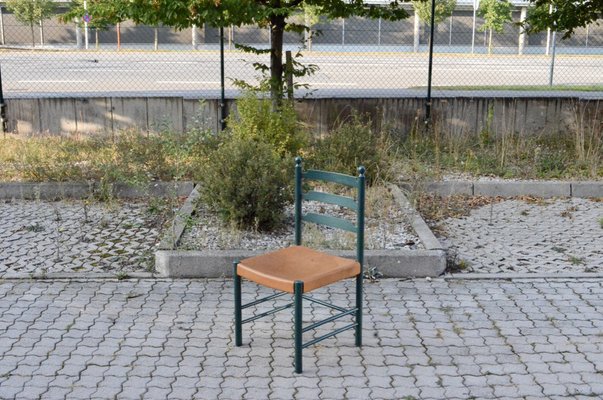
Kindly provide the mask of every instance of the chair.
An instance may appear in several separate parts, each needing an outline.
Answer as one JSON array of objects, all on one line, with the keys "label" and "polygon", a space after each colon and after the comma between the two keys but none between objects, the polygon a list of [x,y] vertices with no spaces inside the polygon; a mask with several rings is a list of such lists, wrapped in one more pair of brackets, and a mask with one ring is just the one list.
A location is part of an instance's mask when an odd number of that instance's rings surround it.
[{"label": "chair", "polygon": [[[350,329],[355,329],[355,346],[362,346],[362,310],[364,239],[365,170],[362,166],[358,168],[358,177],[336,173],[314,170],[302,171],[302,160],[298,156],[295,160],[295,245],[286,248],[234,262],[234,296],[235,342],[236,346],[242,346],[242,328],[244,324],[292,307],[294,308],[294,364],[296,373],[302,373],[302,349]],[[302,222],[309,222],[356,233],[356,259],[342,258],[302,246]],[[355,307],[351,308],[340,307],[312,297],[306,293],[350,277],[356,279]],[[319,213],[310,213],[302,214],[302,201],[315,201],[340,206],[356,212],[356,224],[346,219]],[[336,310],[337,314],[302,328],[302,305],[303,299]],[[356,189],[356,199],[350,197],[329,193],[314,191],[303,192],[302,187],[306,181],[319,181],[339,184]],[[242,304],[241,293],[242,278],[279,291],[278,292],[247,304]],[[293,301],[265,312],[242,319],[242,310],[287,294],[293,294]],[[301,334],[346,316],[353,316],[354,322],[304,343]]]}]

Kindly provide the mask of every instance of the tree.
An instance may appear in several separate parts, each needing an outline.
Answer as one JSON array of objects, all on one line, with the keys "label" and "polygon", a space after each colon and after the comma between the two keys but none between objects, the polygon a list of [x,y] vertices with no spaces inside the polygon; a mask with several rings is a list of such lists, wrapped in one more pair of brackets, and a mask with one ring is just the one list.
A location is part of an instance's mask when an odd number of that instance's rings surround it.
[{"label": "tree", "polygon": [[393,0],[388,5],[382,6],[365,4],[363,0],[152,0],[130,0],[128,8],[129,16],[134,22],[152,25],[159,21],[164,25],[182,29],[208,24],[215,27],[240,26],[246,24],[256,24],[261,27],[270,29],[271,48],[264,51],[243,46],[243,50],[252,51],[258,54],[269,53],[270,59],[269,66],[256,65],[257,69],[269,71],[269,84],[271,97],[276,107],[283,95],[284,91],[283,37],[286,30],[301,33],[308,27],[291,21],[289,17],[302,12],[306,6],[319,6],[322,14],[329,18],[341,18],[356,16],[394,20],[406,18],[408,14],[402,7],[402,0]]},{"label": "tree", "polygon": [[35,47],[34,23],[39,23],[42,27],[42,21],[49,18],[53,15],[55,8],[55,4],[50,0],[8,0],[6,4],[8,10],[12,12],[17,20],[18,21],[24,24],[29,24],[31,29],[32,47]]},{"label": "tree", "polygon": [[116,25],[117,45],[118,51],[121,46],[121,38],[120,23],[128,19],[127,8],[128,4],[128,0],[88,0],[84,9],[84,0],[73,0],[68,11],[60,16],[59,20],[65,23],[69,23],[76,19],[78,24],[81,24],[86,13],[90,19],[88,25],[96,30],[97,33],[96,38],[98,47],[98,30],[104,30],[112,25]]},{"label": "tree", "polygon": [[[435,12],[434,21],[435,25],[440,23],[447,18],[451,16],[456,6],[456,0],[435,0]],[[421,21],[423,21],[427,25],[431,25],[431,1],[417,0],[413,0],[412,2],[415,11],[418,15]]]},{"label": "tree", "polygon": [[585,27],[589,24],[603,18],[603,0],[531,0],[533,6],[523,25],[527,32],[532,33],[546,30],[550,28],[564,33],[564,38],[570,37],[578,27]]},{"label": "tree", "polygon": [[481,0],[478,11],[478,15],[486,20],[480,28],[480,31],[489,31],[488,46],[488,54],[492,54],[492,38],[493,32],[502,33],[504,28],[505,23],[513,21],[511,13],[512,9],[512,4],[506,0]]}]

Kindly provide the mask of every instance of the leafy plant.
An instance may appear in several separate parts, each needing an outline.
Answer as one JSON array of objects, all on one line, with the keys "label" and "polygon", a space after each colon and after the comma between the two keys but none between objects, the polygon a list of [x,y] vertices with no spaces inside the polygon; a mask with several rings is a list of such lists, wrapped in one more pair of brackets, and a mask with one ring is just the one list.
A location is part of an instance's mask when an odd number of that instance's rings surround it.
[{"label": "leafy plant", "polygon": [[313,148],[314,154],[309,157],[308,164],[315,168],[355,175],[358,165],[364,165],[367,171],[367,181],[370,185],[378,181],[389,181],[392,177],[391,166],[393,162],[393,140],[386,132],[375,132],[371,125],[370,121],[363,122],[358,114],[353,114],[350,121],[343,123],[323,138],[316,141]]},{"label": "leafy plant", "polygon": [[302,149],[309,143],[308,135],[299,122],[292,104],[288,103],[283,103],[278,113],[273,112],[270,100],[258,98],[254,93],[250,92],[237,101],[237,114],[229,117],[228,122],[229,131],[234,138],[254,140],[269,143],[276,149],[281,156],[286,157],[298,155]]},{"label": "leafy plant", "polygon": [[225,222],[234,224],[240,228],[263,230],[269,230],[279,225],[282,221],[285,204],[291,199],[290,191],[292,176],[290,164],[283,160],[271,144],[244,137],[234,136],[225,142],[210,156],[209,163],[202,178],[201,195],[203,201],[210,207],[217,211]]}]

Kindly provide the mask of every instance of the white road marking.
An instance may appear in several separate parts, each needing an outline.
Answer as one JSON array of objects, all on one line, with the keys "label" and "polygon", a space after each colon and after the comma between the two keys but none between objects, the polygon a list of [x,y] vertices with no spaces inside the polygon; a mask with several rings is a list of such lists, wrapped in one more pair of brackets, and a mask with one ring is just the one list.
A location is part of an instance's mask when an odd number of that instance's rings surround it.
[{"label": "white road marking", "polygon": [[156,83],[161,84],[220,84],[220,82],[216,81],[156,81]]},{"label": "white road marking", "polygon": [[313,85],[316,86],[358,86],[357,83],[351,82],[300,82],[300,84],[307,84],[311,86]]},{"label": "white road marking", "polygon": [[19,80],[18,83],[87,83],[90,81],[84,80]]}]

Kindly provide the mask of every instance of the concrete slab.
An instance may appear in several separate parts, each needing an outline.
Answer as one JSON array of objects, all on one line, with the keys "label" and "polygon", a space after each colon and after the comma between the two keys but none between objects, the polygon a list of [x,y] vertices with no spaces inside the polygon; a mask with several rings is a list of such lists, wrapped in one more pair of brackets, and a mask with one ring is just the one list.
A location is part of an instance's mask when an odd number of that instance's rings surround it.
[{"label": "concrete slab", "polygon": [[444,197],[454,195],[473,195],[473,182],[467,181],[444,181],[442,182],[431,182],[426,184],[424,190],[430,193],[433,193]]},{"label": "concrete slab", "polygon": [[[31,182],[4,182],[0,184],[0,199],[51,200],[63,199],[67,198],[78,199],[86,198],[92,193],[97,190],[99,186],[98,182],[89,183],[85,182],[45,182],[41,183]],[[180,197],[189,195],[194,187],[193,182],[154,182],[144,187],[121,183],[117,183],[113,185],[113,194],[119,198],[136,198],[149,196],[158,197],[176,196]]]},{"label": "concrete slab", "polygon": [[149,130],[156,132],[168,131],[183,132],[183,101],[182,97],[165,97],[159,98],[149,97],[147,100],[147,107]]},{"label": "concrete slab", "polygon": [[40,120],[40,109],[38,99],[5,99],[6,104],[7,126],[8,131],[20,134],[26,135],[38,133],[41,131]]},{"label": "concrete slab", "polygon": [[189,196],[194,186],[192,182],[154,182],[141,186],[123,183],[117,183],[113,185],[113,192],[116,197],[121,198],[135,198],[151,196],[152,197]]},{"label": "concrete slab", "polygon": [[74,99],[76,124],[77,133],[89,134],[93,133],[97,134],[109,132],[112,132],[112,124],[111,99],[107,98],[79,98]]},{"label": "concrete slab", "polygon": [[68,182],[68,183],[55,182],[33,183],[10,182],[0,184],[0,199],[15,199],[38,200],[52,200],[68,198],[84,198],[88,196],[91,190],[91,185],[85,182],[79,183]]},{"label": "concrete slab", "polygon": [[585,181],[583,182],[572,182],[571,187],[572,197],[593,198],[603,198],[603,181],[591,181],[587,182]]},{"label": "concrete slab", "polygon": [[121,130],[132,128],[139,130],[145,131],[149,129],[148,118],[147,98],[142,97],[138,98],[126,98],[116,97],[111,99],[111,106],[113,126],[113,131],[117,132]]},{"label": "concrete slab", "polygon": [[68,134],[77,132],[75,99],[71,98],[64,99],[54,98],[44,98],[39,99],[40,113],[40,121],[41,131],[52,134]]},{"label": "concrete slab", "polygon": [[549,182],[527,181],[510,182],[488,181],[478,181],[474,183],[474,195],[479,196],[500,196],[504,197],[523,196],[533,196],[545,198],[558,197],[567,197],[571,196],[571,184],[568,182]]}]

